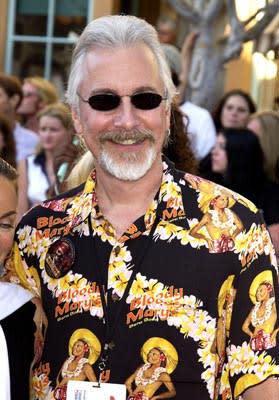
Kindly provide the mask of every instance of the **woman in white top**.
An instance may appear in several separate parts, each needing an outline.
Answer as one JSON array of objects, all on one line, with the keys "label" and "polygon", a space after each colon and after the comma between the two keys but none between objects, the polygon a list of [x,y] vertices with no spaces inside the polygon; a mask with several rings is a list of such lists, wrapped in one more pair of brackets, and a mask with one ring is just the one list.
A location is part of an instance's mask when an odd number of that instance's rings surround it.
[{"label": "woman in white top", "polygon": [[18,166],[19,178],[19,205],[18,214],[19,218],[31,207],[47,199],[48,197],[48,190],[55,184],[56,180],[54,164],[55,153],[60,146],[66,143],[70,143],[73,137],[74,131],[71,115],[67,106],[61,103],[54,103],[44,108],[38,115],[40,147],[36,153],[21,161]]}]

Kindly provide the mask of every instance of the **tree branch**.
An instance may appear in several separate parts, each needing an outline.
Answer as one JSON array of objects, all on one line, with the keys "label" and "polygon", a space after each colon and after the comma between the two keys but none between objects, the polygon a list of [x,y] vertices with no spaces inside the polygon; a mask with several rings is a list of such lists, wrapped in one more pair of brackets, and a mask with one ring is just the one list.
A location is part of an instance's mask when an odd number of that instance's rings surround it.
[{"label": "tree branch", "polygon": [[277,0],[276,2],[271,4],[264,8],[259,9],[255,14],[255,15],[245,22],[245,25],[249,22],[256,18],[257,15],[261,12],[265,13],[264,14],[263,18],[254,25],[251,29],[247,30],[244,34],[243,41],[246,42],[257,38],[262,32],[269,24],[275,16],[279,9],[279,3]]},{"label": "tree branch", "polygon": [[203,16],[206,22],[208,23],[212,23],[213,21],[218,15],[224,5],[223,2],[223,0],[211,0],[207,6],[206,10]]},{"label": "tree branch", "polygon": [[[279,3],[277,0],[276,2],[258,10],[256,13],[247,20],[242,23],[238,20],[236,13],[234,1],[232,0],[226,0],[229,17],[230,18],[231,32],[229,36],[219,40],[218,43],[225,45],[222,61],[224,63],[239,56],[242,50],[243,44],[244,43],[257,38],[268,25],[274,17],[279,9]],[[250,29],[245,32],[245,26],[249,23],[254,20],[259,13],[264,13],[263,18]]]},{"label": "tree branch", "polygon": [[199,24],[201,21],[201,15],[197,12],[196,12],[186,3],[182,0],[167,0],[168,2],[174,9],[178,14],[184,17],[188,20],[189,20],[194,24]]}]

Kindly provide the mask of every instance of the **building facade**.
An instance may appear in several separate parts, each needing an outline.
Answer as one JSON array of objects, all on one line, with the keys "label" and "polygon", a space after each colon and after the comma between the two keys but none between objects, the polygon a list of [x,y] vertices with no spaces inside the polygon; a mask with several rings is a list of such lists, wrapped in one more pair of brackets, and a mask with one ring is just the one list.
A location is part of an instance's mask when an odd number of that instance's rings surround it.
[{"label": "building facade", "polygon": [[[22,80],[25,76],[40,75],[51,80],[62,94],[65,88],[71,56],[72,48],[78,36],[84,27],[89,21],[102,15],[123,13],[137,15],[154,24],[159,16],[163,14],[170,14],[175,17],[175,13],[166,0],[37,0],[0,0],[0,33],[2,39],[0,43],[0,71],[18,76]],[[255,48],[253,43],[249,42],[245,46],[240,58],[227,64],[225,90],[237,87],[250,92],[261,108],[271,108],[273,97],[279,96],[279,84],[277,76],[278,64],[276,53],[268,52],[270,48],[253,56]],[[245,2],[235,0],[243,19],[245,19],[258,7],[262,6],[263,0],[249,0]],[[241,69],[242,74],[234,73]],[[183,29],[181,23],[177,27]]]}]

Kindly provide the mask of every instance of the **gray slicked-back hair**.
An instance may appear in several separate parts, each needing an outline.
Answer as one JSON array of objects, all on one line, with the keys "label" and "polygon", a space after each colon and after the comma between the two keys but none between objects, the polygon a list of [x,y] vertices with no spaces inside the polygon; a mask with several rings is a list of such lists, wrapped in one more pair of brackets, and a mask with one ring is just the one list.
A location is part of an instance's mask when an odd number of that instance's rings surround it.
[{"label": "gray slicked-back hair", "polygon": [[171,103],[176,93],[176,90],[171,77],[170,70],[159,42],[155,28],[144,20],[134,16],[118,15],[110,15],[93,20],[87,25],[80,37],[73,52],[72,61],[68,82],[68,87],[66,93],[66,98],[69,105],[79,112],[79,99],[77,93],[82,77],[81,69],[84,62],[85,57],[90,50],[97,48],[111,49],[128,47],[136,44],[143,43],[152,51],[158,64],[160,73],[165,89],[168,102]]}]

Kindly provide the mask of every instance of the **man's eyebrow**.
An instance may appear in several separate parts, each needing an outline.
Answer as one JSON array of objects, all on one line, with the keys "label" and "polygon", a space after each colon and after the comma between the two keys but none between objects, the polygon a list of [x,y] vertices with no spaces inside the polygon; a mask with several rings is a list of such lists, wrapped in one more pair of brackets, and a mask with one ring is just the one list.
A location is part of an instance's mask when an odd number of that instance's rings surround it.
[{"label": "man's eyebrow", "polygon": [[16,214],[16,212],[17,211],[14,210],[10,211],[0,216],[0,219],[6,218],[7,217],[12,216]]},{"label": "man's eyebrow", "polygon": [[[100,94],[113,93],[118,94],[117,90],[110,88],[97,88],[99,89],[94,89],[90,92],[89,97],[93,95]],[[146,86],[142,86],[135,88],[135,89],[131,94],[139,93],[144,92],[159,92],[157,91],[159,90],[154,87],[149,85],[144,85]]]}]

